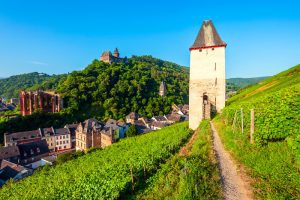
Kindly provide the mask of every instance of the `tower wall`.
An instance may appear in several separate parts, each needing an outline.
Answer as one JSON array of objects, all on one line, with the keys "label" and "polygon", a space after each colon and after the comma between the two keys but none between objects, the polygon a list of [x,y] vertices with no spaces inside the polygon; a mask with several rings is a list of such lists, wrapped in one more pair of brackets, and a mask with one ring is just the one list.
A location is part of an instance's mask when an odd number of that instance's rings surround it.
[{"label": "tower wall", "polygon": [[220,112],[225,105],[225,96],[226,92],[225,85],[225,46],[220,46],[222,47],[191,49],[190,54],[190,74],[189,97],[189,106],[190,110],[189,117],[189,127],[194,130],[198,127],[203,118],[203,96],[206,95],[208,96],[208,102],[211,103],[212,109],[216,109],[217,112]]}]

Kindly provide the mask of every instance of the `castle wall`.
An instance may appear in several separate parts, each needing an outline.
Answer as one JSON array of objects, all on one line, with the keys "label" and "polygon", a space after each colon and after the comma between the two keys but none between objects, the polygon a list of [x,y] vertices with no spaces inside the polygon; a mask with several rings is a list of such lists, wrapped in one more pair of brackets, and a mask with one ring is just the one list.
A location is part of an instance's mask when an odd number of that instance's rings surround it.
[{"label": "castle wall", "polygon": [[190,55],[190,76],[189,99],[190,114],[189,117],[189,127],[195,130],[199,125],[203,118],[203,96],[205,93],[208,97],[208,100],[211,104],[213,110],[215,108],[219,113],[225,105],[225,95],[226,91],[225,86],[225,47],[217,47],[213,48],[207,48],[191,50]]}]

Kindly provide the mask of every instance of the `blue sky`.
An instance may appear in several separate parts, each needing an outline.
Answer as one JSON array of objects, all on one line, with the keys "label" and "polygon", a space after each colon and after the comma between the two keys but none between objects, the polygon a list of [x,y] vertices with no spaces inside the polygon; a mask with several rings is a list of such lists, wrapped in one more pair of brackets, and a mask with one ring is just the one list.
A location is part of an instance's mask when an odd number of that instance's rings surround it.
[{"label": "blue sky", "polygon": [[155,0],[148,1],[124,0],[105,1],[77,0],[66,0],[62,1],[54,0],[30,0],[26,1],[16,0],[10,1],[0,0],[0,77],[7,77],[11,75],[36,71],[51,74],[60,74],[82,69],[94,59],[99,58],[102,51],[119,47],[121,56],[142,55],[149,55],[174,62],[189,67],[189,48],[192,44],[204,19],[212,19],[223,40],[228,43],[227,50],[227,77],[252,77],[272,75],[300,63],[300,19],[300,2],[287,0],[270,1],[266,0],[239,1],[221,0],[207,1],[197,0],[183,1],[175,0],[171,1]]}]

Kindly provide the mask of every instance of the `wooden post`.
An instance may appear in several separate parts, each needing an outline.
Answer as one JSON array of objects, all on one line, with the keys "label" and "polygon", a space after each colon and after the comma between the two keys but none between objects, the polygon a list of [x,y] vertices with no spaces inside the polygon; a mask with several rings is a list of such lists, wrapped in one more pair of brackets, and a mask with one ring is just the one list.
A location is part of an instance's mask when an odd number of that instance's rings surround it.
[{"label": "wooden post", "polygon": [[235,126],[236,121],[237,111],[236,111],[234,117],[233,124],[232,125],[234,131],[236,127]]},{"label": "wooden post", "polygon": [[250,112],[250,117],[251,121],[250,128],[250,143],[252,144],[254,142],[253,137],[254,132],[255,128],[255,121],[254,123],[255,119],[255,116],[254,109],[251,109]]},{"label": "wooden post", "polygon": [[243,112],[243,108],[241,108],[241,127],[242,135],[244,132],[244,125]]}]

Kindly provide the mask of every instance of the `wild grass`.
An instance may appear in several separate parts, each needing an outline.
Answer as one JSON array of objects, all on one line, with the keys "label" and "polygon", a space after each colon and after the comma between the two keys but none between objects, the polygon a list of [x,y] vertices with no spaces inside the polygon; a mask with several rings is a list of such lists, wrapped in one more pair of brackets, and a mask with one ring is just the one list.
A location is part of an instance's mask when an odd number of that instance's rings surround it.
[{"label": "wild grass", "polygon": [[224,124],[219,115],[214,120],[215,125],[220,135],[222,141],[226,149],[230,152],[236,160],[245,166],[253,180],[252,184],[255,190],[254,191],[256,196],[261,199],[300,199],[300,169],[295,165],[293,151],[288,146],[285,141],[271,142],[264,146],[260,146],[251,144],[249,142],[248,134],[242,134],[239,132],[234,132],[231,127]]}]

